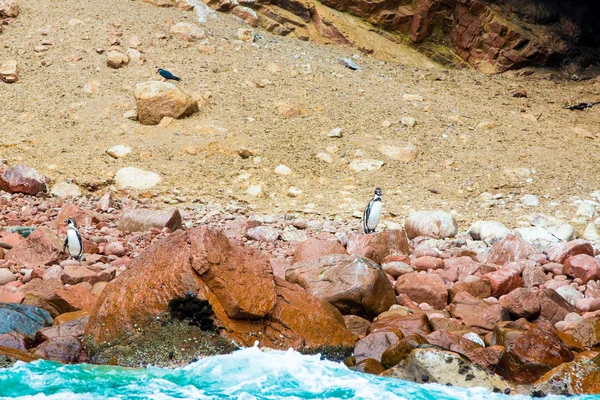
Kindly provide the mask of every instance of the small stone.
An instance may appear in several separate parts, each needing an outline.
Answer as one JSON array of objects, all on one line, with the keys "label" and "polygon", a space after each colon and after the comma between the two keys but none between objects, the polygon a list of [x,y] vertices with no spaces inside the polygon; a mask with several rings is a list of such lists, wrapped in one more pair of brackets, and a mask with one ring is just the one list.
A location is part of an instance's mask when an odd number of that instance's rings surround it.
[{"label": "small stone", "polygon": [[183,40],[190,42],[201,40],[206,38],[206,34],[204,30],[203,30],[195,24],[183,22],[179,22],[170,28],[170,33],[179,36]]},{"label": "small stone", "polygon": [[292,186],[292,187],[289,188],[287,194],[291,197],[296,197],[300,196],[303,192],[301,189]]},{"label": "small stone", "polygon": [[98,93],[99,90],[101,85],[99,81],[95,80],[90,80],[85,84],[83,88],[83,92],[87,94],[93,94]]},{"label": "small stone", "polygon": [[527,206],[534,207],[539,206],[540,202],[538,197],[535,195],[527,194],[520,198],[521,203]]},{"label": "small stone", "polygon": [[349,167],[352,170],[356,172],[371,171],[380,169],[384,164],[384,162],[380,160],[370,159],[361,159],[350,162]]},{"label": "small stone", "polygon": [[292,170],[288,167],[282,164],[279,164],[274,170],[275,173],[279,175],[286,176],[290,175],[292,174]]},{"label": "small stone", "polygon": [[121,242],[116,241],[107,244],[104,249],[104,254],[107,255],[114,255],[118,257],[122,257],[126,254],[126,250]]},{"label": "small stone", "polygon": [[323,152],[320,152],[316,154],[315,158],[319,159],[320,160],[329,164],[333,163],[333,159],[331,155],[327,153]]},{"label": "small stone", "polygon": [[405,100],[410,101],[423,101],[423,97],[421,95],[415,94],[406,94],[406,93],[401,97]]},{"label": "small stone", "polygon": [[404,117],[400,120],[403,125],[411,128],[415,126],[416,125],[416,121],[414,118],[410,117]]},{"label": "small stone", "polygon": [[6,83],[14,83],[18,81],[19,68],[16,60],[9,60],[0,66],[0,80]]},{"label": "small stone", "polygon": [[116,50],[112,50],[107,53],[107,65],[112,68],[117,69],[122,67],[128,64],[129,62],[129,57],[126,55]]},{"label": "small stone", "polygon": [[327,135],[328,137],[339,138],[343,137],[342,130],[342,129],[338,127],[331,130]]},{"label": "small stone", "polygon": [[124,157],[131,153],[131,148],[127,146],[123,145],[116,145],[106,150],[106,153],[110,156],[116,159],[119,159]]},{"label": "small stone", "polygon": [[398,146],[384,145],[380,146],[378,150],[384,155],[398,161],[410,162],[415,160],[418,154],[418,150],[416,146],[411,143],[407,142],[402,144],[402,146]]},{"label": "small stone", "polygon": [[140,47],[142,43],[140,39],[136,36],[132,36],[129,40],[129,47],[136,49]]},{"label": "small stone", "polygon": [[512,96],[516,98],[528,98],[526,90],[522,88],[520,88],[513,92]]},{"label": "small stone", "polygon": [[251,43],[255,41],[255,34],[253,30],[252,29],[244,28],[240,28],[239,30],[238,28],[237,36],[239,40],[246,42]]},{"label": "small stone", "polygon": [[138,114],[136,110],[128,110],[123,114],[123,118],[125,118],[133,121],[137,121],[138,119]]},{"label": "small stone", "polygon": [[579,206],[576,213],[577,216],[581,216],[585,217],[590,218],[596,217],[597,215],[595,208],[590,202],[584,201],[579,205]]},{"label": "small stone", "polygon": [[213,54],[216,52],[216,48],[214,46],[203,44],[199,44],[197,47],[198,52],[201,54],[207,54],[205,55]]},{"label": "small stone", "polygon": [[61,198],[70,197],[77,197],[81,196],[81,189],[75,184],[64,182],[58,182],[51,189],[50,193],[56,196]]},{"label": "small stone", "polygon": [[596,220],[588,224],[584,231],[583,238],[587,240],[596,242],[600,242],[600,218],[597,218]]},{"label": "small stone", "polygon": [[275,229],[271,227],[267,226],[263,226],[262,225],[250,229],[246,232],[246,236],[252,240],[269,242],[273,242],[279,238],[279,232]]},{"label": "small stone", "polygon": [[262,185],[258,184],[254,185],[252,185],[245,191],[250,195],[255,196],[259,196],[263,194],[263,189]]},{"label": "small stone", "polygon": [[349,69],[356,71],[360,71],[360,67],[352,60],[348,58],[343,58],[339,60],[339,64]]},{"label": "small stone", "polygon": [[156,173],[144,170],[134,167],[126,167],[120,169],[115,176],[115,184],[121,189],[127,188],[140,189],[148,189],[153,187],[161,181],[160,176]]}]

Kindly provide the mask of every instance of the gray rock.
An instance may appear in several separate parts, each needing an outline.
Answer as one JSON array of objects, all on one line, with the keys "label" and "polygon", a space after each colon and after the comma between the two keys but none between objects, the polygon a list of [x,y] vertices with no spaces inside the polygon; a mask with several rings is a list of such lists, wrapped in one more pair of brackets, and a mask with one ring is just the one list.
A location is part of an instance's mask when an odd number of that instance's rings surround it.
[{"label": "gray rock", "polygon": [[583,236],[584,239],[595,242],[599,242],[600,240],[600,218],[595,219],[592,223],[591,221],[586,227]]},{"label": "gray rock", "polygon": [[596,217],[597,215],[594,205],[587,201],[583,201],[579,206],[576,212],[576,215],[585,217],[590,218]]},{"label": "gray rock", "polygon": [[339,60],[339,64],[345,67],[355,71],[359,71],[361,70],[359,66],[352,60],[348,58],[343,58]]},{"label": "gray rock", "polygon": [[162,229],[166,227],[173,231],[181,228],[182,222],[181,214],[178,209],[166,210],[132,209],[124,211],[118,225],[118,229],[124,232],[143,232],[150,228]]},{"label": "gray rock", "polygon": [[418,236],[425,236],[437,239],[442,239],[450,237],[454,237],[457,233],[457,226],[454,216],[441,210],[439,211],[420,211],[411,213],[405,223],[405,230],[410,240]]},{"label": "gray rock", "polygon": [[332,129],[328,134],[327,137],[339,138],[343,137],[342,130],[340,127]]},{"label": "gray rock", "polygon": [[116,145],[106,150],[106,153],[110,156],[116,159],[119,159],[124,157],[131,153],[131,148],[127,146],[123,145]]},{"label": "gray rock", "polygon": [[539,206],[540,202],[538,196],[533,195],[529,194],[525,194],[520,200],[522,204],[532,207]]},{"label": "gray rock", "polygon": [[467,232],[474,240],[480,240],[485,242],[488,244],[492,244],[497,241],[503,238],[511,232],[505,225],[499,222],[495,221],[481,221],[476,221],[476,222],[470,226]]},{"label": "gray rock", "polygon": [[349,168],[356,172],[371,171],[380,169],[384,164],[384,162],[380,160],[370,159],[360,159],[350,162]]},{"label": "gray rock", "polygon": [[286,227],[281,235],[281,237],[284,241],[289,242],[302,242],[309,239],[306,233],[291,226],[287,226],[289,227]]},{"label": "gray rock", "polygon": [[50,326],[53,320],[49,312],[38,307],[11,303],[0,303],[0,334],[3,334],[15,331],[24,335],[32,339],[35,337],[36,332],[45,327]]}]

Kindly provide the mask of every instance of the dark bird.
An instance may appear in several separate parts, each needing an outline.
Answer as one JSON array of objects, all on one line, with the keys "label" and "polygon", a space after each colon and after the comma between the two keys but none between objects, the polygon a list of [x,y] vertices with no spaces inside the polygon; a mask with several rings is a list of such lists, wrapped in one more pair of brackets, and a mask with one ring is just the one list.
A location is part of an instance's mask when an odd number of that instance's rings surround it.
[{"label": "dark bird", "polygon": [[67,232],[67,236],[64,243],[63,251],[68,248],[68,252],[71,258],[78,259],[76,260],[81,261],[83,250],[83,244],[81,236],[77,228],[75,220],[72,218],[68,218],[65,222],[68,226]]},{"label": "dark bird", "polygon": [[382,208],[382,204],[381,200],[382,192],[380,188],[376,188],[374,192],[374,197],[368,204],[364,211],[363,216],[363,227],[365,234],[374,233],[377,226],[381,215]]},{"label": "dark bird", "polygon": [[156,73],[158,73],[165,81],[167,80],[171,80],[180,81],[181,79],[170,72],[166,70],[162,69],[159,68]]}]

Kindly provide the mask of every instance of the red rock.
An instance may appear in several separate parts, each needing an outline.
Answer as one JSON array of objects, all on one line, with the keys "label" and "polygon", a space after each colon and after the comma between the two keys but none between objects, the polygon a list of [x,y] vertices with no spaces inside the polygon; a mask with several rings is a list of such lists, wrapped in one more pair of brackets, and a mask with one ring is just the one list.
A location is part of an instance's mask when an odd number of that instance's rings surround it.
[{"label": "red rock", "polygon": [[56,290],[62,289],[63,286],[60,280],[56,279],[43,280],[39,279],[34,279],[29,282],[18,289],[18,293],[24,296],[22,304],[36,306],[47,310],[54,317],[67,312],[76,311],[76,309],[56,294]]},{"label": "red rock", "polygon": [[463,256],[462,257],[452,258],[443,260],[445,269],[451,269],[456,268],[458,273],[457,279],[460,281],[466,279],[467,276],[471,276],[480,273],[481,264],[475,261],[471,257]]},{"label": "red rock", "polygon": [[498,298],[503,295],[509,293],[517,288],[521,287],[523,283],[518,269],[513,268],[506,266],[497,271],[485,274],[482,278],[490,281],[492,291],[491,296]]},{"label": "red rock", "polygon": [[401,294],[397,296],[397,303],[402,306],[404,306],[415,309],[419,309],[419,305],[411,300],[408,295],[404,294]]},{"label": "red rock", "polygon": [[430,343],[423,336],[416,334],[412,334],[406,336],[397,343],[385,350],[381,356],[381,364],[387,369],[392,367],[398,364],[406,358],[416,348],[421,345],[428,344]]},{"label": "red rock", "polygon": [[106,212],[108,209],[113,207],[113,201],[112,192],[106,192],[100,199],[96,204],[96,208],[97,210]]},{"label": "red rock", "polygon": [[385,261],[386,257],[393,255],[407,255],[409,249],[407,236],[405,230],[387,230],[371,234],[357,234],[353,232],[348,235],[348,239],[347,250],[348,254],[364,257],[369,259],[380,265]]},{"label": "red rock", "polygon": [[400,276],[395,283],[395,290],[397,294],[407,294],[411,300],[417,303],[426,303],[436,309],[442,309],[447,305],[448,297],[448,293],[443,279],[436,275],[432,274],[411,273]]},{"label": "red rock", "polygon": [[[353,346],[357,338],[346,328],[340,312],[329,304],[309,295],[301,287],[275,277],[276,303],[270,313],[257,320],[231,319],[219,299],[202,280],[191,263],[192,253],[196,262],[203,259],[197,251],[205,245],[197,240],[203,237],[208,240],[213,235],[203,235],[204,227],[173,233],[149,247],[135,259],[128,270],[124,271],[104,289],[86,330],[87,337],[97,343],[112,341],[134,330],[134,324],[143,329],[148,329],[148,321],[167,311],[168,303],[171,299],[185,297],[188,292],[197,293],[197,298],[208,300],[215,314],[216,325],[223,327],[221,334],[243,346],[252,346],[256,340],[259,345],[278,349],[291,347],[295,349],[314,348],[326,345],[337,346]],[[235,263],[237,270],[236,282],[251,282],[262,277],[251,276],[255,269],[245,269],[246,265],[238,259]],[[247,263],[261,265],[267,260],[257,255]],[[238,288],[247,292],[256,290],[250,284],[242,285]],[[206,254],[214,261],[227,255],[218,254],[214,259],[211,251]],[[241,246],[234,253],[250,250]],[[255,252],[249,251],[241,260],[245,259]],[[252,294],[259,297],[266,294]],[[223,239],[216,237],[217,243]]]},{"label": "red rock", "polygon": [[584,254],[577,254],[579,255],[572,256],[566,259],[564,264],[563,273],[573,278],[579,278],[585,283],[591,280],[596,280],[600,279],[600,262],[590,255]]},{"label": "red rock", "polygon": [[75,337],[68,336],[66,337],[58,337],[47,341],[38,346],[34,351],[34,354],[39,357],[49,360],[53,360],[66,363],[72,363],[77,361],[83,349],[81,341]]},{"label": "red rock", "polygon": [[355,347],[354,352],[357,362],[359,362],[364,359],[371,358],[381,362],[381,357],[385,350],[399,342],[404,336],[398,332],[388,331],[380,331],[378,332],[370,333],[365,338],[358,341]]},{"label": "red rock", "polygon": [[591,348],[600,344],[600,317],[592,317],[590,318],[585,318],[577,324],[572,331],[572,336],[576,339],[587,348]]},{"label": "red rock", "polygon": [[328,240],[321,240],[313,238],[309,238],[309,239],[301,243],[296,249],[292,260],[292,264],[297,262],[315,259],[325,256],[335,254],[347,254],[345,248],[338,241]]},{"label": "red rock", "polygon": [[476,298],[483,299],[490,297],[492,292],[491,285],[490,281],[486,279],[482,279],[474,276],[469,276],[463,281],[456,282],[448,291],[449,295],[449,301],[452,301],[457,294],[463,292],[467,293]]},{"label": "red rock", "polygon": [[577,239],[564,244],[555,246],[546,250],[547,255],[549,260],[556,263],[564,264],[566,260],[570,257],[577,255],[582,254],[588,255],[592,257],[594,256],[594,251],[592,246],[589,242],[582,239]]},{"label": "red rock", "polygon": [[27,351],[28,345],[30,344],[31,340],[25,336],[17,332],[11,332],[4,334],[0,335],[0,347],[5,347],[15,349],[22,351]]},{"label": "red rock", "polygon": [[290,258],[281,258],[273,258],[269,259],[270,264],[273,270],[274,276],[285,279],[285,274],[287,270],[291,267],[292,261]]},{"label": "red rock", "polygon": [[499,304],[505,308],[514,319],[523,318],[531,320],[536,318],[539,316],[541,309],[539,297],[538,293],[522,288],[518,288],[499,298]]},{"label": "red rock", "polygon": [[40,192],[46,192],[47,188],[48,178],[41,174],[33,168],[23,165],[17,165],[10,167],[4,162],[0,167],[0,189],[10,193],[22,193],[34,195]]},{"label": "red rock", "polygon": [[87,311],[92,312],[97,302],[98,297],[93,294],[88,290],[78,285],[72,286],[61,289],[57,289],[55,292],[58,296],[71,305],[74,309]]},{"label": "red rock", "polygon": [[118,257],[123,257],[126,253],[126,252],[125,248],[121,242],[117,241],[113,242],[111,242],[106,244],[104,248],[104,254],[107,255],[114,255]]},{"label": "red rock", "polygon": [[566,315],[572,312],[577,312],[577,309],[569,303],[553,289],[543,289],[536,293],[538,293],[540,304],[540,318],[547,320],[554,324],[560,321],[563,321]]},{"label": "red rock", "polygon": [[468,326],[491,330],[498,322],[511,320],[508,313],[500,304],[491,304],[476,298],[466,293],[461,292],[456,295],[449,307],[449,311],[452,316],[460,320]]},{"label": "red rock", "polygon": [[[546,274],[543,267],[528,267],[523,270],[522,275],[523,287],[530,289],[534,287],[539,287],[545,284],[550,278]],[[562,264],[561,267],[562,270]]]},{"label": "red rock", "polygon": [[5,259],[12,261],[19,265],[49,265],[56,264],[61,260],[66,258],[66,254],[62,252],[64,241],[59,238],[53,231],[45,227],[38,227],[28,238],[7,252]]},{"label": "red rock", "polygon": [[378,360],[371,358],[364,358],[357,362],[353,370],[357,372],[366,373],[376,375],[378,375],[386,370],[385,369]]},{"label": "red rock", "polygon": [[373,317],[389,309],[396,301],[394,290],[385,274],[379,266],[364,258],[348,255],[338,254],[296,263],[286,272],[286,280],[299,285],[307,290],[307,292],[335,306],[344,314],[352,314],[362,316]]},{"label": "red rock", "polygon": [[473,351],[482,347],[481,345],[463,337],[455,334],[439,331],[434,331],[425,337],[429,343],[460,354],[466,355]]},{"label": "red rock", "polygon": [[414,272],[413,268],[408,264],[403,262],[395,261],[390,262],[385,262],[382,266],[383,271],[394,279],[396,279],[400,276],[404,274]]},{"label": "red rock", "polygon": [[178,209],[166,210],[134,209],[123,210],[123,215],[119,222],[118,229],[124,232],[143,232],[151,228],[155,228],[159,229],[168,228],[173,232],[176,230],[181,228],[182,221],[180,213]]},{"label": "red rock", "polygon": [[57,230],[59,234],[66,234],[67,228],[65,221],[70,218],[73,218],[76,222],[78,228],[91,227],[99,222],[99,218],[92,212],[84,209],[74,204],[64,204],[55,220],[54,219],[53,228]]},{"label": "red rock", "polygon": [[491,371],[495,371],[497,365],[504,350],[503,346],[496,345],[487,347],[474,349],[466,355],[472,362],[481,366]]},{"label": "red rock", "polygon": [[440,258],[428,256],[425,256],[414,259],[411,264],[415,271],[426,271],[430,269],[437,269],[444,268],[444,261]]},{"label": "red rock", "polygon": [[400,331],[405,336],[413,334],[418,334],[422,336],[426,336],[431,332],[429,326],[427,316],[424,314],[420,313],[418,314],[401,315],[395,314],[376,318],[367,330],[367,334],[384,331]]},{"label": "red rock", "polygon": [[344,321],[346,326],[352,333],[361,338],[365,336],[368,329],[371,323],[371,322],[361,317],[354,315],[344,315]]},{"label": "red rock", "polygon": [[494,264],[503,265],[508,262],[522,259],[526,259],[530,256],[538,253],[538,250],[532,245],[520,238],[509,233],[506,237],[494,243],[486,261],[487,263]]},{"label": "red rock", "polygon": [[[0,242],[1,242],[8,245],[12,247],[15,247],[25,240],[21,235],[16,232],[10,232],[4,231],[0,233]],[[6,252],[5,250],[4,255]]]},{"label": "red rock", "polygon": [[0,303],[15,303],[19,304],[23,302],[24,298],[24,294],[17,292],[13,292],[3,287],[4,288],[0,288]]},{"label": "red rock", "polygon": [[94,284],[99,281],[97,273],[83,266],[77,265],[67,265],[63,270],[63,274],[61,275],[61,279],[64,284],[75,285],[82,282],[87,282],[93,285]]},{"label": "red rock", "polygon": [[35,339],[38,343],[60,337],[68,337],[70,336],[80,338],[84,335],[87,324],[89,320],[89,315],[88,315],[55,325],[40,330],[35,334]]}]

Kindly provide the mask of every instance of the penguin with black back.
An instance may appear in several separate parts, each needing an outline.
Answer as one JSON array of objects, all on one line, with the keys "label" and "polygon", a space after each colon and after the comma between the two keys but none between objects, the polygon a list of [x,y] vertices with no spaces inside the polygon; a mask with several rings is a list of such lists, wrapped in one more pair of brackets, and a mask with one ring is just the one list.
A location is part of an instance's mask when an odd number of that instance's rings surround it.
[{"label": "penguin with black back", "polygon": [[81,261],[83,250],[83,243],[82,238],[77,228],[76,222],[74,218],[70,218],[65,221],[68,227],[67,230],[67,236],[65,240],[63,248],[63,253],[68,247],[68,252],[71,258]]},{"label": "penguin with black back", "polygon": [[180,81],[181,79],[170,72],[166,70],[159,68],[158,69],[156,73],[160,75],[163,79],[164,81],[171,80]]},{"label": "penguin with black back", "polygon": [[368,204],[363,213],[363,227],[365,234],[373,233],[378,225],[381,214],[382,208],[382,200],[381,202],[382,191],[380,188],[376,188],[374,192],[374,197]]}]

